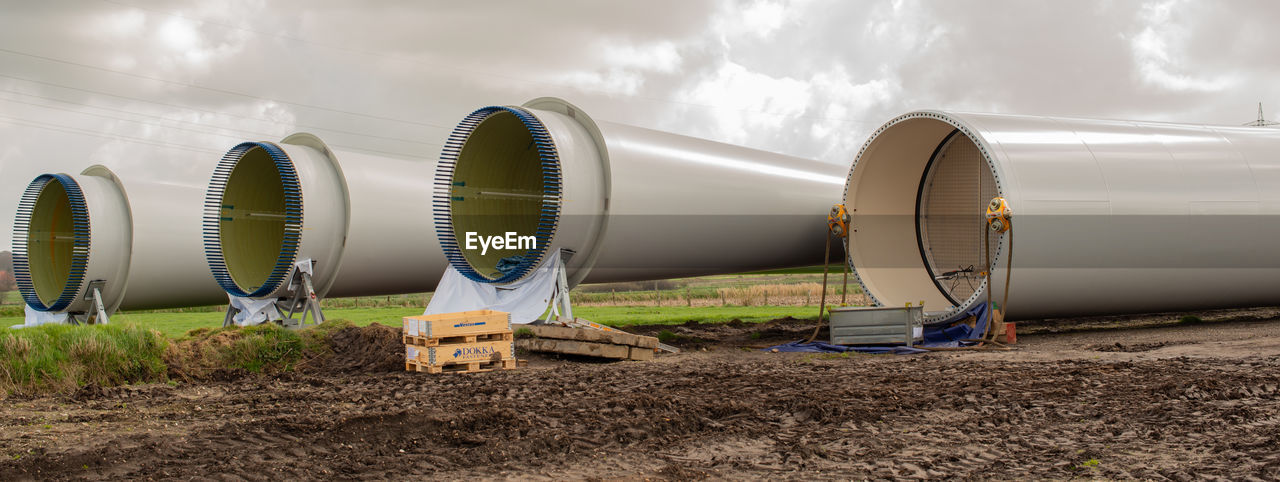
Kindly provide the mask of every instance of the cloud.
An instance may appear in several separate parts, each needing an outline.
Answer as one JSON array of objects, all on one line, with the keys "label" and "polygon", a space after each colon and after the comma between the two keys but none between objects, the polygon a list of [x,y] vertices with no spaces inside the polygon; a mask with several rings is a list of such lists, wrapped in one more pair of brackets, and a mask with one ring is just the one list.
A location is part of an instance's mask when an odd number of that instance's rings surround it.
[{"label": "cloud", "polygon": [[1280,35],[1272,24],[1280,15],[1280,4],[1266,0],[1028,1],[661,0],[649,2],[518,1],[430,3],[320,0],[291,5],[261,1],[143,3],[137,0],[86,2],[17,2],[0,17],[0,50],[0,96],[0,231],[6,232],[22,187],[41,172],[78,172],[91,163],[109,164],[122,176],[166,177],[187,184],[203,184],[221,152],[242,140],[275,139],[295,130],[314,131],[332,144],[408,157],[433,157],[457,120],[483,105],[517,104],[539,96],[562,96],[597,118],[680,133],[841,164],[849,163],[868,134],[886,120],[911,109],[927,108],[1237,124],[1251,120],[1257,101],[1280,108]]},{"label": "cloud", "polygon": [[723,111],[739,110],[738,115],[726,116],[717,116],[718,123],[704,128],[710,136],[740,144],[750,139],[753,134],[762,130],[776,130],[789,120],[806,112],[812,95],[809,82],[789,77],[776,77],[752,71],[730,60],[725,60],[717,70],[683,93],[679,94],[678,101],[697,106],[712,106]]},{"label": "cloud", "polygon": [[675,44],[669,41],[665,41],[642,44],[630,44],[612,40],[595,43],[586,54],[594,58],[588,69],[568,69],[560,73],[552,73],[544,79],[547,84],[568,86],[582,90],[623,95],[636,95],[642,90],[648,77],[657,74],[670,74],[676,72],[681,65],[683,60]]},{"label": "cloud", "polygon": [[1130,40],[1134,59],[1141,81],[1152,88],[1175,92],[1220,92],[1232,86],[1235,82],[1231,75],[1220,72],[1205,72],[1198,75],[1189,74],[1193,69],[1185,55],[1179,55],[1182,49],[1173,49],[1171,45],[1188,38],[1190,33],[1187,25],[1173,22],[1173,12],[1185,3],[1176,0],[1145,3],[1142,9],[1142,21],[1144,28]]}]

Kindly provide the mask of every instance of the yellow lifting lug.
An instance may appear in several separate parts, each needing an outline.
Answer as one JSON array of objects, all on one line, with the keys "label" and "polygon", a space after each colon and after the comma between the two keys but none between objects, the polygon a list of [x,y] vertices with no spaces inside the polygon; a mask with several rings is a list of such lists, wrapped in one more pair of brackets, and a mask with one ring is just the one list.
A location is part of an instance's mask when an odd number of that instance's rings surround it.
[{"label": "yellow lifting lug", "polygon": [[1003,233],[1009,230],[1011,226],[1012,210],[1005,198],[1001,197],[997,197],[992,199],[987,208],[985,214],[987,224],[993,232],[999,233]]},{"label": "yellow lifting lug", "polygon": [[828,227],[830,232],[838,237],[843,238],[847,237],[851,218],[846,208],[843,204],[835,204],[828,215],[827,220]]}]

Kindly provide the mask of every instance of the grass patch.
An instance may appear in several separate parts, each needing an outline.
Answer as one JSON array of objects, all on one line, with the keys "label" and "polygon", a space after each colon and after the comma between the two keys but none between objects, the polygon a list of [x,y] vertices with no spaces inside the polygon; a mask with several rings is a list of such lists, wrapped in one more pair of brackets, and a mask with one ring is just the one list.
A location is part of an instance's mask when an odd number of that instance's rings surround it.
[{"label": "grass patch", "polygon": [[[744,275],[767,275],[790,274],[821,274],[824,266],[818,265],[816,266],[790,268],[786,268],[744,273],[740,273]],[[841,268],[837,260],[829,269],[834,272],[839,272]]]},{"label": "grass patch", "polygon": [[[678,284],[676,288],[650,289],[631,289],[635,283],[619,284],[587,285],[574,289],[570,296],[578,306],[706,306],[710,305],[727,306],[792,306],[818,303],[822,292],[821,277],[810,275],[740,275],[724,279],[697,278],[669,281]],[[841,296],[844,289],[839,283],[827,285],[828,298]],[[856,297],[862,292],[855,286],[850,286],[847,292]]]},{"label": "grass patch", "polygon": [[163,358],[168,342],[161,334],[138,326],[126,325],[72,326],[68,325],[46,325],[18,330],[6,329],[0,330],[0,390],[7,394],[67,393],[87,384],[112,385],[166,381],[167,366]]},{"label": "grass patch", "polygon": [[1179,318],[1179,323],[1186,324],[1196,324],[1203,323],[1203,321],[1200,317],[1192,315],[1187,315]]},{"label": "grass patch", "polygon": [[1101,463],[1097,458],[1091,458],[1073,467],[1076,470],[1087,470],[1092,471],[1098,469]]},{"label": "grass patch", "polygon": [[[574,314],[578,317],[612,326],[622,326],[642,324],[680,324],[691,321],[703,323],[723,323],[738,319],[751,324],[779,318],[792,317],[806,319],[813,318],[817,310],[817,306],[709,306],[697,307],[675,306],[574,306]],[[221,327],[224,314],[220,312],[190,312],[176,313],[154,312],[131,312],[117,314],[111,317],[112,324],[131,324],[159,331],[167,337],[177,339],[191,331],[200,329],[211,330]],[[377,322],[391,326],[400,326],[402,317],[422,314],[423,308],[384,307],[380,308],[357,308],[325,310],[325,314],[330,320],[345,319],[356,326],[365,326]],[[22,318],[0,318],[0,326],[8,326],[22,323]]]},{"label": "grass patch", "polygon": [[758,323],[785,317],[806,318],[813,318],[817,311],[817,306],[717,306],[695,307],[673,306],[652,307],[617,306],[586,306],[573,308],[575,316],[608,325],[617,326],[659,324],[681,324],[692,321],[702,323],[723,323],[738,319],[748,323]]},{"label": "grass patch", "polygon": [[[0,292],[0,318],[7,317],[23,317],[25,303],[18,291],[14,291]],[[6,327],[11,325],[2,325]]]},{"label": "grass patch", "polygon": [[86,385],[114,386],[141,383],[171,382],[171,377],[185,379],[218,378],[220,374],[276,372],[292,371],[300,362],[328,354],[331,333],[353,325],[349,320],[331,320],[319,326],[299,331],[288,330],[273,324],[242,328],[200,328],[179,339],[172,340],[157,331],[130,324],[90,325],[48,325],[19,329],[0,329],[0,395],[68,394]]},{"label": "grass patch", "polygon": [[[214,312],[122,312],[111,316],[111,324],[132,324],[159,331],[167,337],[177,339],[194,330],[203,329],[210,330],[221,327],[225,313],[213,311]],[[393,326],[400,326],[402,317],[422,314],[423,308],[384,307],[386,308],[356,308],[324,310],[328,320],[346,320],[358,326],[366,326],[374,322],[379,322]],[[6,327],[23,323],[23,317],[0,318],[0,326]]]},{"label": "grass patch", "polygon": [[[578,316],[608,325],[621,326],[636,324],[677,324],[690,321],[715,323],[741,319],[748,322],[759,322],[789,316],[804,318],[812,317],[820,297],[821,266],[757,272],[752,274],[721,275],[658,281],[659,292],[654,291],[655,282],[617,283],[602,285],[584,285],[573,289],[574,311]],[[376,322],[398,327],[401,317],[421,314],[431,293],[401,295],[324,299],[322,305],[328,319],[347,319],[359,327]],[[113,324],[129,323],[159,331],[170,338],[179,338],[190,331],[202,328],[214,329],[221,326],[224,315],[221,305],[175,309],[126,312],[114,314],[111,318]],[[3,294],[6,304],[0,305],[0,327],[23,324],[23,304],[17,291]],[[842,286],[833,282],[828,288],[828,299],[839,294]],[[850,284],[850,295],[861,296],[857,284]]]},{"label": "grass patch", "polygon": [[8,291],[0,291],[0,305],[5,305],[7,304],[18,305],[20,308],[23,301],[20,294],[17,290],[12,290]]},{"label": "grass patch", "polygon": [[258,326],[239,328],[224,328],[223,330],[238,331],[240,336],[222,353],[225,360],[224,366],[256,373],[263,372],[267,367],[273,371],[290,371],[303,356],[303,347],[302,336],[297,332],[286,329],[274,324],[266,324]]}]

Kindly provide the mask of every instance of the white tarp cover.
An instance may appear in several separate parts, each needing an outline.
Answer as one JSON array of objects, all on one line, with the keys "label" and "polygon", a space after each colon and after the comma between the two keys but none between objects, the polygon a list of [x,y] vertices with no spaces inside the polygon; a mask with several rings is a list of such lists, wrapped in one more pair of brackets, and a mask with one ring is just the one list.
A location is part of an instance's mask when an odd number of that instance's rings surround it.
[{"label": "white tarp cover", "polygon": [[505,285],[497,285],[472,281],[459,273],[450,265],[446,270],[424,313],[428,315],[486,309],[510,313],[510,319],[512,324],[528,324],[540,318],[546,311],[552,301],[556,289],[557,271],[560,266],[560,250],[555,249],[533,273],[521,280]]},{"label": "white tarp cover", "polygon": [[299,272],[304,273],[309,276],[314,276],[312,259],[308,258],[296,262],[294,266],[294,272],[291,273],[289,277],[289,284],[288,289],[292,291],[300,287],[295,287],[295,282],[298,278],[295,274]]},{"label": "white tarp cover", "polygon": [[265,298],[259,299],[235,296],[228,294],[231,307],[240,310],[233,317],[233,322],[238,326],[248,326],[261,324],[270,320],[279,320],[283,318],[276,305],[276,298]]},{"label": "white tarp cover", "polygon": [[10,328],[15,328],[31,327],[46,324],[64,324],[68,322],[68,314],[64,312],[62,313],[54,313],[35,310],[29,305],[25,305],[25,319],[23,324],[18,325],[14,325]]},{"label": "white tarp cover", "polygon": [[[241,310],[233,318],[233,322],[238,326],[248,326],[261,324],[269,321],[282,320],[283,316],[276,305],[277,298],[259,298],[259,299],[240,297],[228,294],[231,307]],[[289,277],[289,290],[302,289],[294,285],[295,273],[300,272],[313,276],[313,261],[308,258],[296,261],[292,272]]]}]

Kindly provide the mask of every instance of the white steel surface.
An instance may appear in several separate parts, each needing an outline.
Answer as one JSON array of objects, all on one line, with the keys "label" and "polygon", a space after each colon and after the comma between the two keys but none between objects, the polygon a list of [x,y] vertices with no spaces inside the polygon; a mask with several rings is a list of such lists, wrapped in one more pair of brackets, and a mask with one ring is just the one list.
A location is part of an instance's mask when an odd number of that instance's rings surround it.
[{"label": "white steel surface", "polygon": [[[821,263],[826,214],[837,199],[844,180],[840,166],[616,123],[595,121],[576,107],[560,99],[540,97],[521,106],[543,124],[559,154],[564,198],[551,247],[572,249],[576,254],[566,263],[570,283],[658,279],[809,265]],[[485,129],[482,121],[474,132]]]},{"label": "white steel surface", "polygon": [[[108,314],[120,309],[153,309],[216,304],[225,300],[225,295],[209,276],[200,247],[199,207],[202,191],[199,187],[151,180],[131,180],[119,177],[106,167],[95,165],[71,177],[81,188],[89,214],[90,230],[90,253],[85,275],[74,301],[60,312],[85,312],[92,303],[86,299],[88,281],[106,280],[102,296]],[[34,266],[47,260],[33,258],[28,261]]]},{"label": "white steel surface", "polygon": [[[1007,318],[1017,319],[1275,305],[1280,302],[1280,256],[1274,247],[1280,224],[1280,129],[922,111],[903,115],[887,123],[869,139],[849,172],[845,196],[855,226],[849,240],[852,267],[867,293],[882,305],[893,306],[924,300],[932,322],[957,318],[957,313],[983,301],[986,286],[954,308],[933,285],[914,239],[917,222],[914,211],[919,183],[931,153],[948,134],[957,129],[977,145],[995,178],[998,194],[1008,199],[1013,211],[1013,268]],[[1002,299],[1008,235],[1003,235],[996,250],[993,299]]]},{"label": "white steel surface", "polygon": [[[303,220],[299,246],[294,260],[311,259],[315,261],[313,279],[319,297],[343,297],[425,292],[434,289],[446,265],[433,231],[430,198],[435,162],[400,160],[353,152],[334,151],[313,134],[301,133],[289,136],[277,144],[285,153],[297,176],[301,190]],[[265,296],[283,296],[287,288],[287,279]],[[234,250],[223,250],[224,256],[234,256]],[[281,247],[271,245],[272,257]]]}]

